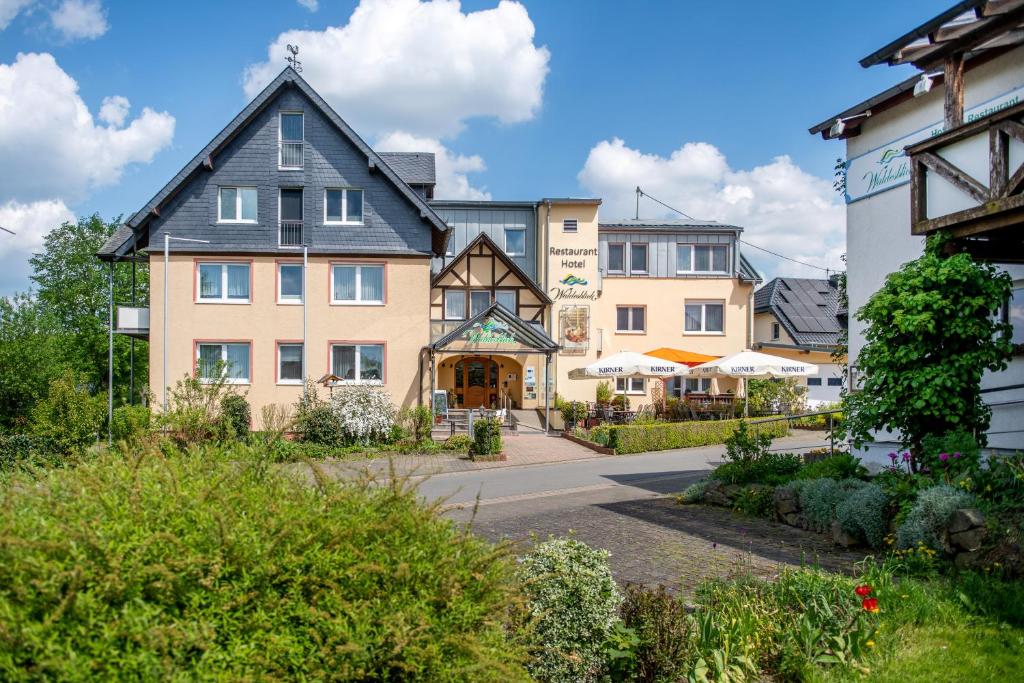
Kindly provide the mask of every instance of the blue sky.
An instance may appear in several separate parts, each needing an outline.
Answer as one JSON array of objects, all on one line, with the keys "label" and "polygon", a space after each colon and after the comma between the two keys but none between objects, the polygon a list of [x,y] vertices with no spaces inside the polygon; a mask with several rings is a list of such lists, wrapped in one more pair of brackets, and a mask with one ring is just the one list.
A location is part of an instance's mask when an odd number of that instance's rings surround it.
[{"label": "blue sky", "polygon": [[[950,1],[823,3],[787,1],[764,3],[524,1],[523,6],[472,1],[425,8],[410,0],[389,4],[365,2],[362,21],[352,19],[358,2],[307,1],[142,3],[107,0],[0,0],[0,79],[0,169],[0,219],[22,233],[16,241],[0,234],[0,296],[28,287],[26,259],[48,222],[70,214],[111,217],[135,211],[236,114],[267,76],[285,66],[278,52],[292,35],[300,43],[306,76],[370,143],[385,148],[420,147],[444,155],[443,182],[447,196],[533,199],[544,196],[597,195],[606,199],[601,215],[609,219],[630,211],[635,184],[696,217],[732,221],[748,228],[748,240],[833,268],[843,250],[843,208],[830,190],[832,166],[843,147],[808,135],[808,126],[910,75],[910,71],[880,67],[862,70],[856,60],[946,8]],[[766,275],[814,273],[752,252],[750,256]],[[65,142],[66,120],[86,115],[94,120]],[[32,98],[31,110],[16,115],[14,107]],[[641,213],[664,215],[650,203]]]}]

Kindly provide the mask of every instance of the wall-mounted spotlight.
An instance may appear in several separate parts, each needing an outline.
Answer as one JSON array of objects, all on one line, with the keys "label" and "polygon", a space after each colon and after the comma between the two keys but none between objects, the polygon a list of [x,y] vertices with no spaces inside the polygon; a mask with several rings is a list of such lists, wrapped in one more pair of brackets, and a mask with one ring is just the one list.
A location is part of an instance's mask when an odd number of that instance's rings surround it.
[{"label": "wall-mounted spotlight", "polygon": [[829,131],[829,136],[833,138],[837,137],[843,134],[847,128],[847,123],[860,118],[866,118],[871,116],[871,110],[866,110],[865,112],[844,118],[837,118]]},{"label": "wall-mounted spotlight", "polygon": [[931,73],[933,74],[922,73],[921,77],[915,85],[913,92],[913,97],[919,97],[929,92],[933,87],[936,78],[943,74],[939,73]]}]

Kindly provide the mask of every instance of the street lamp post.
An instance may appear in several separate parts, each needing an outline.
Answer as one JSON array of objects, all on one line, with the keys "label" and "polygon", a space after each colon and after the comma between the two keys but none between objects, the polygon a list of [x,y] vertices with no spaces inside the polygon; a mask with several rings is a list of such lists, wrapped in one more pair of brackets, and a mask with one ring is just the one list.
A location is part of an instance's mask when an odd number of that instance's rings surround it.
[{"label": "street lamp post", "polygon": [[203,240],[177,237],[164,233],[164,261],[163,284],[163,309],[162,313],[163,323],[163,371],[162,382],[163,386],[162,399],[162,411],[166,415],[168,408],[167,394],[168,380],[167,374],[168,370],[168,319],[169,315],[168,302],[169,258],[169,248],[171,240],[185,242],[209,244],[209,240]]}]

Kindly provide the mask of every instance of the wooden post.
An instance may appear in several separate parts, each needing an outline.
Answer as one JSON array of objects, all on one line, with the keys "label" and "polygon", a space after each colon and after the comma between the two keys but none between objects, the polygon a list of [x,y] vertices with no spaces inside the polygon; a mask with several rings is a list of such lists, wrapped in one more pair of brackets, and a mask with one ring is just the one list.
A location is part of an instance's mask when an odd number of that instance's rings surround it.
[{"label": "wooden post", "polygon": [[947,132],[963,124],[963,81],[964,69],[963,54],[959,53],[948,56],[945,61],[944,68],[944,83],[945,91],[944,114],[944,127]]},{"label": "wooden post", "polygon": [[989,142],[990,166],[989,192],[992,199],[1006,195],[1009,176],[1009,138],[999,127],[991,127],[989,131],[990,138]]}]

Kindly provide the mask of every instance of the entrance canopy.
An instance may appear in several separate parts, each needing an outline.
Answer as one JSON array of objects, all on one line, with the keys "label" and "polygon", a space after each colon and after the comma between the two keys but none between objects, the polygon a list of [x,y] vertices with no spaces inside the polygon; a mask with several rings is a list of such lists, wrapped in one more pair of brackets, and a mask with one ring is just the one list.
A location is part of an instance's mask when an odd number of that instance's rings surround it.
[{"label": "entrance canopy", "polygon": [[526,322],[496,302],[485,309],[430,345],[432,352],[507,353],[534,353],[549,354],[558,350],[558,344],[548,336],[540,326]]},{"label": "entrance canopy", "polygon": [[647,351],[645,355],[651,356],[676,363],[693,367],[711,361],[718,360],[718,356],[709,355],[666,347],[662,347],[651,351]]}]

